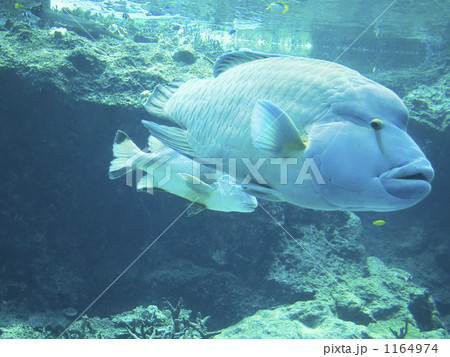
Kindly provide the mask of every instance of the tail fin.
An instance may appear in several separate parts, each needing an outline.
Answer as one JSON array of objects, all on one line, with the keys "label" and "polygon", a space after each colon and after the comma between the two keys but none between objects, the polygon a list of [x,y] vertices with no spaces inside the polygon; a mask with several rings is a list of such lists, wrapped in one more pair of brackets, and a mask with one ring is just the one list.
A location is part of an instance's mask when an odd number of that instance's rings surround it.
[{"label": "tail fin", "polygon": [[118,130],[115,137],[113,147],[113,154],[115,158],[111,163],[109,170],[109,179],[115,179],[133,170],[133,164],[138,156],[134,157],[134,156],[141,153],[141,151],[133,142],[128,136],[127,134],[122,131]]}]

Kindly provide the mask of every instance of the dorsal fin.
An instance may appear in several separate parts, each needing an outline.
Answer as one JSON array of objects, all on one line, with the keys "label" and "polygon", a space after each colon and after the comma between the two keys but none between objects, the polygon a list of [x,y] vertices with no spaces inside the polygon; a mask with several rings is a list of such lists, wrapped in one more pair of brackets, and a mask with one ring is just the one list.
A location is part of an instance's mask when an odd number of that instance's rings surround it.
[{"label": "dorsal fin", "polygon": [[178,79],[176,79],[167,85],[158,84],[155,88],[153,92],[144,104],[144,106],[148,113],[162,119],[168,120],[173,122],[173,118],[172,118],[165,112],[164,107],[167,102],[171,97],[185,81]]},{"label": "dorsal fin", "polygon": [[285,55],[275,54],[270,54],[261,52],[257,52],[246,49],[241,49],[241,50],[224,54],[218,58],[213,68],[213,76],[216,77],[227,70],[238,65],[249,62],[257,60],[269,58],[274,57],[286,57]]},{"label": "dorsal fin", "polygon": [[187,131],[181,128],[177,127],[171,127],[162,125],[152,122],[143,120],[142,124],[150,131],[151,135],[155,137],[165,145],[177,151],[183,155],[194,157],[198,157],[199,156],[191,147],[188,141],[188,137],[189,135]]}]

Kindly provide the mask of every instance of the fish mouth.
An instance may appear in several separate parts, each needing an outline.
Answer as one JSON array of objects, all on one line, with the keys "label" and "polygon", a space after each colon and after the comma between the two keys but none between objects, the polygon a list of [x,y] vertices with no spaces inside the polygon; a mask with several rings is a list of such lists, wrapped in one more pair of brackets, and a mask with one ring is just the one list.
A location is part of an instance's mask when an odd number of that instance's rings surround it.
[{"label": "fish mouth", "polygon": [[425,159],[420,159],[402,166],[393,168],[382,173],[379,178],[387,192],[394,196],[404,199],[423,199],[431,190],[431,183],[434,177],[434,171],[429,161]]}]

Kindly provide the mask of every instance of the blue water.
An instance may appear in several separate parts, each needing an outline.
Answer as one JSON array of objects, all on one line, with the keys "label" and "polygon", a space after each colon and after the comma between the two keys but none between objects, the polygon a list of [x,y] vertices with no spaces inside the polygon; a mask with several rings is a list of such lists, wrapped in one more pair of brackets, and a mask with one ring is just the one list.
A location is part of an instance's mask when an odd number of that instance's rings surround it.
[{"label": "blue water", "polygon": [[[210,330],[225,328],[262,309],[313,299],[320,284],[308,287],[308,280],[299,282],[294,279],[314,269],[309,265],[297,265],[298,256],[285,250],[289,238],[271,217],[260,209],[251,214],[205,211],[195,216],[177,218],[187,205],[185,200],[160,191],[151,196],[136,191],[122,182],[110,181],[107,173],[112,156],[111,149],[115,131],[120,128],[144,143],[147,134],[139,121],[150,118],[145,111],[132,105],[109,105],[88,100],[75,102],[71,93],[56,90],[59,80],[69,82],[85,75],[76,71],[58,74],[53,84],[31,81],[40,64],[32,63],[18,64],[21,55],[7,57],[10,36],[2,36],[0,53],[6,60],[0,62],[0,104],[2,152],[0,182],[0,330],[17,323],[26,323],[38,331],[45,325],[57,336],[77,315],[62,312],[69,308],[89,316],[107,317],[140,306],[153,304],[162,308],[165,299],[175,302],[182,296],[187,308],[212,317],[208,322]],[[289,1],[286,15],[266,11],[269,1],[208,1],[52,1],[57,8],[78,6],[111,17],[108,21],[126,29],[125,39],[132,41],[135,29],[122,17],[125,12],[145,36],[157,34],[167,39],[180,38],[186,41],[170,48],[184,48],[187,42],[199,56],[210,56],[241,48],[337,61],[392,89],[402,98],[421,86],[431,87],[448,76],[450,7],[443,1],[345,1]],[[302,242],[302,227],[310,227],[322,241],[315,248],[315,242],[303,237],[318,259],[338,277],[348,272],[340,266],[334,270],[336,260],[348,263],[349,271],[364,263],[367,256],[378,256],[387,266],[405,270],[414,277],[414,283],[429,290],[446,328],[450,322],[450,247],[448,237],[450,229],[448,177],[450,144],[448,130],[439,131],[424,123],[411,119],[408,131],[433,164],[436,174],[431,194],[418,205],[398,212],[378,213],[356,213],[361,223],[361,233],[340,248],[333,246],[333,230],[344,232],[347,218],[343,212],[318,212],[283,203],[261,202],[276,220]],[[14,1],[1,4],[0,23],[4,34],[9,33],[7,22],[28,24],[31,31],[49,31],[53,24],[40,23],[34,16],[13,9]],[[110,289],[105,290],[150,244],[150,248]],[[116,39],[99,38],[113,54]],[[191,74],[196,71],[184,64],[176,68]],[[383,227],[374,227],[372,221],[381,219],[387,222]],[[101,298],[86,311],[87,307],[101,294]],[[176,74],[164,72],[167,81]],[[125,66],[123,76],[133,70]],[[449,90],[445,81],[441,90]]]}]

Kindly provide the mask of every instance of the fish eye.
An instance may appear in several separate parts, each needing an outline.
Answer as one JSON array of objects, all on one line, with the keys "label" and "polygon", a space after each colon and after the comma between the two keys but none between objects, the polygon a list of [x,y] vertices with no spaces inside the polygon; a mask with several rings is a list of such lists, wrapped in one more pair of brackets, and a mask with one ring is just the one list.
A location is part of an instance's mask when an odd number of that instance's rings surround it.
[{"label": "fish eye", "polygon": [[372,128],[376,130],[380,130],[383,126],[383,124],[382,120],[376,118],[372,120],[370,125],[371,125]]}]

